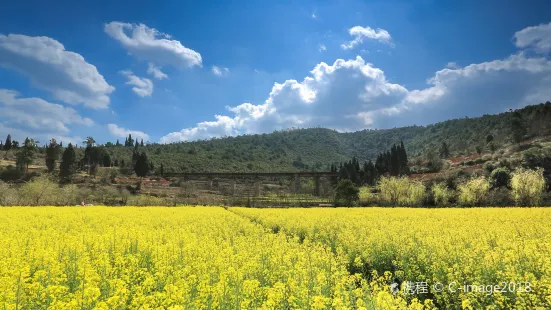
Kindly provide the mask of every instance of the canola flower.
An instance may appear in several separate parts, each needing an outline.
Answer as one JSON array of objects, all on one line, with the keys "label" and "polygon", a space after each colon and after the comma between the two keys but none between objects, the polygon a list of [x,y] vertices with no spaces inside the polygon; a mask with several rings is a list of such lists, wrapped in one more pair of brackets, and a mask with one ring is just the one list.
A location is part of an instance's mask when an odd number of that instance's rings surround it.
[{"label": "canola flower", "polygon": [[15,207],[0,209],[0,309],[378,309],[377,302],[391,306],[397,304],[406,305],[403,299],[375,300],[366,280],[358,275],[351,275],[346,268],[346,256],[334,253],[324,244],[289,237],[282,233],[275,234],[259,224],[222,208],[194,207],[167,208],[163,207],[136,208],[132,207]]},{"label": "canola flower", "polygon": [[[551,208],[479,208],[457,209],[389,208],[362,208],[262,209],[234,208],[233,212],[242,215],[275,231],[281,231],[301,239],[326,245],[335,253],[343,253],[348,257],[348,270],[369,280],[368,286],[379,307],[400,308],[438,307],[444,309],[551,309]],[[428,292],[421,294],[403,292],[404,285],[410,283],[428,283]],[[397,295],[389,294],[385,287],[395,281],[401,284],[401,289]],[[489,293],[471,289],[482,286],[499,285],[500,289]],[[501,289],[506,283],[514,288]],[[467,285],[466,289],[456,289]],[[434,287],[438,283],[443,285]]]}]

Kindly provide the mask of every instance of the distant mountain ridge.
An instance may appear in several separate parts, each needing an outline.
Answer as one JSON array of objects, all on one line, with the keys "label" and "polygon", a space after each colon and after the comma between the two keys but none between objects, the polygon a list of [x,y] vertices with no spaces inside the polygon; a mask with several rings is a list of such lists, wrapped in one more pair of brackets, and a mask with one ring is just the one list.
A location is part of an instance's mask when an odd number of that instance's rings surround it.
[{"label": "distant mountain ridge", "polygon": [[[375,158],[379,152],[388,150],[392,145],[403,140],[410,159],[421,155],[428,150],[438,150],[443,140],[447,143],[452,153],[474,153],[477,145],[484,145],[486,136],[491,134],[498,145],[510,140],[510,127],[511,111],[499,114],[470,118],[454,119],[426,126],[412,126],[389,129],[373,130],[368,129],[355,132],[340,133],[334,130],[321,128],[298,129],[278,131],[271,133],[218,138],[208,140],[167,144],[153,144],[139,147],[139,151],[146,151],[156,167],[163,163],[165,172],[197,172],[210,171],[229,172],[260,171],[264,172],[287,171],[316,171],[329,170],[330,164],[350,160],[354,155],[361,161]],[[528,106],[519,110],[527,128],[527,138],[551,134],[551,101],[544,104]],[[131,162],[132,147],[111,147],[106,148],[111,154],[113,159],[123,160],[127,163]]]}]

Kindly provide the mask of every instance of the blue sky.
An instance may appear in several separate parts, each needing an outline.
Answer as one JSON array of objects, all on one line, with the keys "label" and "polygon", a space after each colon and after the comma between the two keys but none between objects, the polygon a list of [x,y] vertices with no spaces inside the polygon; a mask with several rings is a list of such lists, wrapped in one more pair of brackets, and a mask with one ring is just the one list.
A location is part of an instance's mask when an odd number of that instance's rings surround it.
[{"label": "blue sky", "polygon": [[270,132],[291,127],[327,127],[343,131],[427,124],[452,118],[494,113],[551,100],[551,2],[543,1],[426,1],[213,1],[209,2],[107,1],[21,1],[4,4],[0,13],[0,140],[9,133],[20,141],[28,135],[44,142],[52,137],[65,141],[80,141],[89,134],[99,142],[114,141],[132,133],[152,142],[172,142],[242,134]]}]

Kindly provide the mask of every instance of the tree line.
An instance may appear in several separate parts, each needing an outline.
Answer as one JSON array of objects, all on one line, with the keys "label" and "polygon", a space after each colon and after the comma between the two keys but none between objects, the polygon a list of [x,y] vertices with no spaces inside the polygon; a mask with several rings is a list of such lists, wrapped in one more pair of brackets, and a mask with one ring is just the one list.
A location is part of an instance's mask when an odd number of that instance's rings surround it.
[{"label": "tree line", "polygon": [[331,172],[338,172],[338,180],[346,179],[350,180],[357,185],[367,185],[372,186],[376,185],[380,177],[385,175],[394,176],[399,176],[409,174],[408,161],[408,156],[403,141],[398,144],[394,144],[388,151],[379,153],[374,163],[370,160],[365,161],[362,166],[356,157],[354,157],[348,162],[343,162],[337,165],[333,164],[331,166]]}]

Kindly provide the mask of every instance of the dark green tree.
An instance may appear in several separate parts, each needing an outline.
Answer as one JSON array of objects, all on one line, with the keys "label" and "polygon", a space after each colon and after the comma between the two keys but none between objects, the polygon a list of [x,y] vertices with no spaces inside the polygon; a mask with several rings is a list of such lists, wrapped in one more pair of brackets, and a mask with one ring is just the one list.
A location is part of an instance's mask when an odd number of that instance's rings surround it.
[{"label": "dark green tree", "polygon": [[4,150],[8,151],[9,150],[12,148],[12,139],[10,134],[8,134],[5,141],[4,146]]},{"label": "dark green tree", "polygon": [[142,178],[146,176],[148,173],[150,168],[149,164],[149,160],[147,154],[143,151],[138,157],[135,164],[134,169],[136,175]]},{"label": "dark green tree", "polygon": [[359,189],[351,180],[347,179],[342,179],[344,180],[339,180],[335,190],[335,201],[337,205],[352,206],[355,202],[359,200]]},{"label": "dark green tree", "polygon": [[111,162],[111,157],[109,153],[110,152],[104,152],[103,156],[102,163],[104,167],[111,167],[112,161]]},{"label": "dark green tree", "polygon": [[62,160],[60,164],[60,172],[59,172],[62,182],[70,182],[75,171],[77,162],[76,157],[76,153],[71,142],[68,146],[64,151],[62,155]]},{"label": "dark green tree", "polygon": [[442,158],[446,158],[450,157],[450,151],[448,146],[446,142],[442,142],[441,146],[439,152],[440,150],[440,157]]},{"label": "dark green tree", "polygon": [[57,143],[57,141],[53,138],[52,137],[49,144],[46,148],[46,157],[45,161],[48,171],[51,172],[55,170],[56,162],[58,160],[61,148],[60,147]]},{"label": "dark green tree", "polygon": [[16,165],[21,171],[28,172],[28,167],[32,162],[35,156],[37,149],[37,145],[38,141],[36,141],[27,137],[24,142],[23,146],[16,156]]},{"label": "dark green tree", "polygon": [[494,139],[494,137],[490,134],[489,133],[486,137],[486,144],[487,144],[493,141]]},{"label": "dark green tree", "polygon": [[520,112],[519,111],[515,111],[511,119],[511,130],[512,138],[515,143],[520,143],[523,139],[527,132],[527,128],[522,116]]}]

